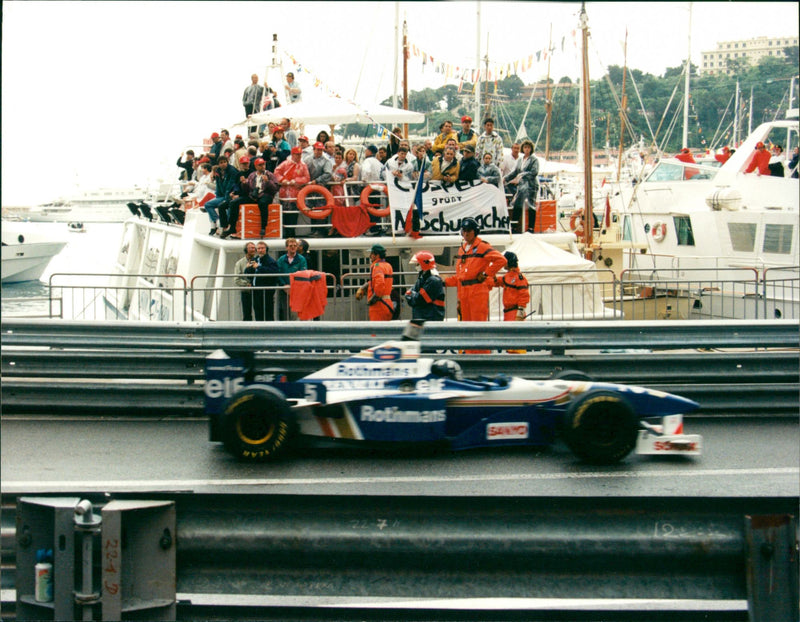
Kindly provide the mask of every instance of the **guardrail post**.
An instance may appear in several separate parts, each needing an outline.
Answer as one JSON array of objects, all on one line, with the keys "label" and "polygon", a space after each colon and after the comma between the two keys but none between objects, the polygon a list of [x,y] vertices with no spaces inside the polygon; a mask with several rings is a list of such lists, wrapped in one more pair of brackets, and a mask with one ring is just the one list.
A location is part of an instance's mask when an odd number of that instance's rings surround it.
[{"label": "guardrail post", "polygon": [[81,575],[82,581],[80,589],[74,591],[75,605],[82,610],[81,620],[89,621],[94,619],[93,612],[94,605],[100,603],[100,592],[94,589],[93,564],[93,544],[94,536],[100,532],[101,517],[93,513],[92,504],[87,500],[82,500],[74,509],[74,521],[76,533],[80,535],[81,547]]},{"label": "guardrail post", "polygon": [[798,616],[798,546],[796,524],[796,517],[789,515],[767,515],[765,516],[747,516],[746,521],[748,610],[751,622],[770,622],[780,620],[796,620]]},{"label": "guardrail post", "polygon": [[138,619],[159,620],[176,620],[176,584],[175,505],[173,501],[153,501],[115,500],[108,503],[103,509],[101,562],[102,566],[102,620]]}]

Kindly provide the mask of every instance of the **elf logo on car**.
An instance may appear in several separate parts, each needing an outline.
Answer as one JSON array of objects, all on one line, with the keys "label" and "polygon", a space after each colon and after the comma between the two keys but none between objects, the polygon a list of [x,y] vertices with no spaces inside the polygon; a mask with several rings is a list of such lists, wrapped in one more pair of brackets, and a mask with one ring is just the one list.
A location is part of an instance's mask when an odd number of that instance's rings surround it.
[{"label": "elf logo on car", "polygon": [[206,382],[204,388],[205,395],[210,399],[214,399],[222,397],[228,398],[241,389],[244,385],[244,380],[241,376],[234,378],[226,378],[223,380],[215,379],[211,379]]},{"label": "elf logo on car", "polygon": [[506,423],[491,423],[487,424],[487,440],[500,440],[527,439],[529,436],[529,424],[526,422],[510,422]]}]

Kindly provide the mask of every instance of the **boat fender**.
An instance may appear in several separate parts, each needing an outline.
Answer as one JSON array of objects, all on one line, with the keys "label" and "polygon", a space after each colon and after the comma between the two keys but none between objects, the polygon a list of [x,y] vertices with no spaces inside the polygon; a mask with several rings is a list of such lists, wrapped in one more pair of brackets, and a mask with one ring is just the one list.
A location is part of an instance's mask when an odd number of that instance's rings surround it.
[{"label": "boat fender", "polygon": [[582,223],[583,210],[581,209],[574,212],[571,217],[569,222],[570,230],[574,232],[577,237],[580,238],[584,236],[583,221]]},{"label": "boat fender", "polygon": [[653,225],[651,229],[651,234],[653,238],[656,242],[660,242],[664,240],[667,232],[667,228],[666,223],[660,221],[656,221]]},{"label": "boat fender", "polygon": [[379,205],[370,203],[369,199],[371,192],[381,192],[388,195],[387,189],[386,185],[380,184],[368,184],[362,191],[360,195],[360,205],[365,208],[370,215],[377,217],[385,217],[390,215],[390,207],[387,205],[384,209]]},{"label": "boat fender", "polygon": [[[319,220],[324,219],[330,215],[333,209],[334,202],[334,198],[331,192],[326,188],[320,185],[314,184],[310,184],[300,189],[296,198],[298,210],[310,218]],[[321,194],[327,204],[323,207],[317,208],[312,208],[306,207],[305,202],[306,196],[311,193]]]}]

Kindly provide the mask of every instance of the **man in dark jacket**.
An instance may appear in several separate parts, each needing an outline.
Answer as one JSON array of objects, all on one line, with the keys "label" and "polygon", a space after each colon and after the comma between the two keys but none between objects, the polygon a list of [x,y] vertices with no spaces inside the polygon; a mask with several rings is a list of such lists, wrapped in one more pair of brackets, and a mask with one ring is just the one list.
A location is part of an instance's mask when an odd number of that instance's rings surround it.
[{"label": "man in dark jacket", "polygon": [[256,259],[258,264],[255,270],[256,275],[253,280],[253,306],[256,321],[274,321],[274,303],[275,289],[260,289],[263,288],[276,287],[279,283],[277,277],[262,276],[280,273],[279,267],[275,259],[268,255],[266,242],[260,240],[256,245]]},{"label": "man in dark jacket", "polygon": [[436,269],[436,265],[434,255],[427,251],[420,251],[413,256],[410,263],[420,265],[420,271],[415,285],[405,293],[405,298],[412,310],[412,319],[418,319],[436,321],[444,320],[445,302],[444,284]]},{"label": "man in dark jacket", "polygon": [[475,152],[474,147],[470,144],[466,144],[462,150],[463,155],[460,164],[458,179],[460,181],[474,181],[479,180],[478,170],[481,165],[475,157]]}]

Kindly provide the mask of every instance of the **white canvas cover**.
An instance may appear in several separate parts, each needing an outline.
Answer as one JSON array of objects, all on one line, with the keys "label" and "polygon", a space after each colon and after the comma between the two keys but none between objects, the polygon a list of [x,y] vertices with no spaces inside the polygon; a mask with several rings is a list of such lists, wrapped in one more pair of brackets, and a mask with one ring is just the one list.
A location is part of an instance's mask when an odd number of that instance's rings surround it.
[{"label": "white canvas cover", "polygon": [[[535,235],[526,233],[516,237],[514,242],[503,250],[517,254],[520,268],[531,285],[531,300],[525,312],[533,319],[552,320],[584,320],[613,317],[613,312],[603,306],[602,288],[593,262],[543,241]],[[502,319],[501,311],[502,290],[494,287],[490,293],[490,308],[493,319]]]},{"label": "white canvas cover", "polygon": [[284,118],[288,118],[295,122],[310,124],[321,124],[334,125],[352,123],[420,123],[425,121],[425,114],[377,104],[364,105],[336,97],[330,97],[320,100],[310,100],[284,106],[252,115],[240,125],[257,125],[280,122]]}]

